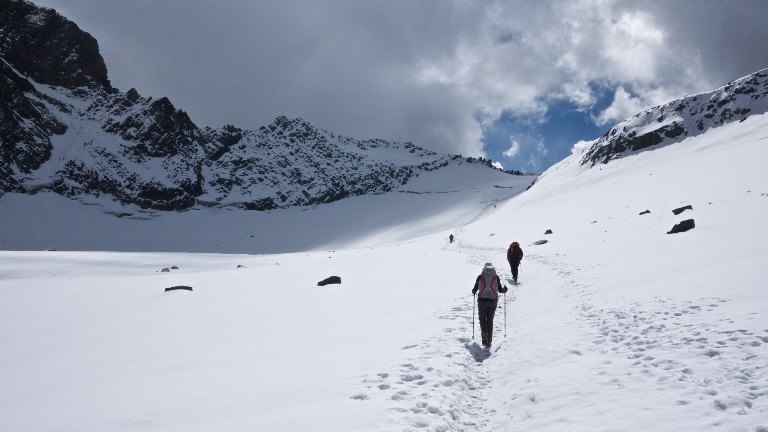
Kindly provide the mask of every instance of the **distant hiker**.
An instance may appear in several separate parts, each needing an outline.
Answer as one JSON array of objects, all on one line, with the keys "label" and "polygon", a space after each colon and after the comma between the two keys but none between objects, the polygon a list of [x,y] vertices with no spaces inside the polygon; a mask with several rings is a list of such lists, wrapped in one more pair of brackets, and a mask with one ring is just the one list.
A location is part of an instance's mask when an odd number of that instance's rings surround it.
[{"label": "distant hiker", "polygon": [[507,253],[507,261],[509,262],[514,282],[517,283],[518,277],[518,272],[519,266],[524,254],[518,242],[513,242],[509,247]]},{"label": "distant hiker", "polygon": [[509,288],[501,285],[500,280],[492,263],[486,263],[481,273],[477,278],[472,293],[477,295],[477,300],[478,312],[482,338],[482,345],[488,349],[492,343],[493,321],[498,302],[498,294],[507,292]]},{"label": "distant hiker", "polygon": [[454,239],[454,235],[452,234],[450,234],[449,237],[449,242],[452,243],[453,243]]}]

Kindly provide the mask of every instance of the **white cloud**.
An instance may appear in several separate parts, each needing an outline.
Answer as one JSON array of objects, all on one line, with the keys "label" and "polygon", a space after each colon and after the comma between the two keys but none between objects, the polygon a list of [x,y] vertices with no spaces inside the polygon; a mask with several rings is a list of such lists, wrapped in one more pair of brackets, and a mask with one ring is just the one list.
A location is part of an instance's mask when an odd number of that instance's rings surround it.
[{"label": "white cloud", "polygon": [[516,157],[519,153],[520,151],[520,143],[516,140],[514,138],[510,138],[511,144],[511,145],[508,150],[506,150],[503,154],[506,158],[512,159]]},{"label": "white cloud", "polygon": [[589,140],[591,141],[584,140],[580,140],[574,144],[571,150],[572,154],[576,154],[587,148],[591,147],[595,142],[595,140]]},{"label": "white cloud", "polygon": [[647,103],[639,98],[631,96],[623,87],[618,87],[614,94],[614,99],[611,105],[599,114],[595,120],[597,124],[603,126],[611,123],[615,123],[631,116],[639,112],[648,107]]},{"label": "white cloud", "polygon": [[614,79],[625,82],[653,82],[658,74],[658,63],[665,55],[665,33],[656,24],[648,13],[640,12],[627,12],[620,15],[619,19],[607,26],[603,35],[605,48],[602,53]]},{"label": "white cloud", "polygon": [[543,157],[547,156],[549,152],[549,151],[545,144],[543,140],[540,139],[536,144],[536,149],[539,155]]}]

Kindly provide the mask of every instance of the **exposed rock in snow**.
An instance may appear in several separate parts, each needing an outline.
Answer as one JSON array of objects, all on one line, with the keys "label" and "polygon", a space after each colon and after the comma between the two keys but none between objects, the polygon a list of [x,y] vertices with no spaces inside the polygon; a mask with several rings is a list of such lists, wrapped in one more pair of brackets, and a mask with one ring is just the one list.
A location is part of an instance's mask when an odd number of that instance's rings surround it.
[{"label": "exposed rock in snow", "polygon": [[693,219],[688,219],[674,225],[673,228],[666,234],[672,234],[684,232],[688,231],[696,227]]},{"label": "exposed rock in snow", "polygon": [[341,284],[341,278],[338,276],[331,276],[317,283],[318,286],[324,286],[330,284]]},{"label": "exposed rock in snow", "polygon": [[174,286],[166,288],[165,287],[165,292],[177,290],[182,290],[193,291],[193,289],[191,286],[179,285],[178,286]]}]

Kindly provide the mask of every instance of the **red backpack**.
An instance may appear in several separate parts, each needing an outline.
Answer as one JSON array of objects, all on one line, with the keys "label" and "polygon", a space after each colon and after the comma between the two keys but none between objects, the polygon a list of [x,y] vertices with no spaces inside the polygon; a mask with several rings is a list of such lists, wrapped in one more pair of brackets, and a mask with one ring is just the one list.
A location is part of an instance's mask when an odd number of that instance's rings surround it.
[{"label": "red backpack", "polygon": [[521,248],[520,247],[518,242],[513,242],[509,247],[507,253],[508,259],[513,260],[511,259],[519,260],[523,258],[523,252]]}]

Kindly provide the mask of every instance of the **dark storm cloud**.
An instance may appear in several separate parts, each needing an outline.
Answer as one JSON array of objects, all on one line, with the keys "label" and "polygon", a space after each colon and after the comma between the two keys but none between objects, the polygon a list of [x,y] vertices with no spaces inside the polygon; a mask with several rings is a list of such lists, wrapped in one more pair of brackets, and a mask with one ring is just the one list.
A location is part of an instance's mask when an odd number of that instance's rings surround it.
[{"label": "dark storm cloud", "polygon": [[484,131],[504,113],[535,118],[544,116],[551,102],[564,99],[586,109],[595,103],[595,85],[617,93],[613,105],[594,116],[596,122],[607,124],[634,113],[637,109],[689,93],[706,90],[765,66],[768,37],[762,20],[768,10],[768,1],[567,1],[373,0],[291,0],[269,1],[237,0],[153,0],[127,2],[120,0],[37,0],[38,4],[56,8],[99,39],[114,85],[124,90],[135,86],[144,96],[167,96],[201,125],[219,126],[226,123],[254,129],[281,115],[301,117],[330,131],[362,138],[373,137],[411,141],[437,151],[481,155]]},{"label": "dark storm cloud", "polygon": [[768,2],[761,0],[742,0],[730,2],[715,0],[682,1],[678,0],[657,0],[640,5],[653,12],[661,28],[668,32],[670,42],[676,50],[696,53],[707,70],[707,76],[718,83],[724,83],[768,66],[768,27],[765,23],[765,19],[768,14]]}]

